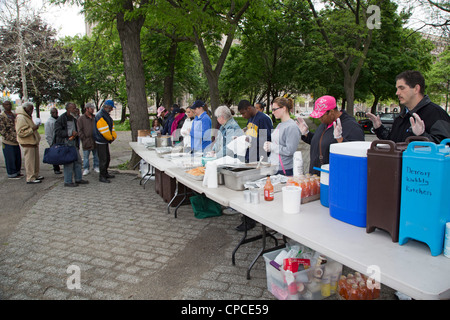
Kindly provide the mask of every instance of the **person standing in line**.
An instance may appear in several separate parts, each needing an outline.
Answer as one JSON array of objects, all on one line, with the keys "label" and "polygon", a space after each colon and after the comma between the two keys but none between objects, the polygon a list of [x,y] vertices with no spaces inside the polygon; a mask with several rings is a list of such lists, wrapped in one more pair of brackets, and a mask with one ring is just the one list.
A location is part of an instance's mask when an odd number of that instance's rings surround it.
[{"label": "person standing in line", "polygon": [[40,168],[39,151],[40,135],[38,131],[39,125],[34,123],[32,117],[34,106],[32,102],[25,102],[23,105],[17,108],[16,117],[16,124],[17,140],[24,151],[24,158],[27,184],[34,184],[41,183],[44,177],[39,175]]},{"label": "person standing in line", "polygon": [[255,106],[256,110],[257,110],[261,112],[267,116],[270,120],[272,123],[273,126],[273,122],[271,117],[269,116],[271,115],[266,114],[264,109],[266,104],[263,102],[258,102],[254,104],[256,105]]},{"label": "person standing in line", "polygon": [[95,172],[99,173],[99,162],[98,153],[96,148],[96,144],[94,139],[93,132],[95,121],[95,108],[93,103],[87,103],[85,106],[85,113],[79,117],[77,121],[78,129],[79,136],[81,140],[83,151],[83,176],[88,175],[90,171],[89,156],[92,152],[93,160],[93,167]]},{"label": "person standing in line", "polygon": [[108,179],[114,178],[114,175],[110,174],[108,171],[110,160],[109,144],[113,142],[117,138],[117,134],[114,128],[114,123],[110,115],[110,113],[115,107],[113,100],[106,100],[101,110],[97,113],[95,117],[94,134],[94,138],[97,145],[98,154],[99,160],[99,166],[100,170],[99,181],[104,183],[108,183],[112,182]]},{"label": "person standing in line", "polygon": [[17,135],[15,127],[15,123],[16,115],[12,111],[12,102],[7,100],[3,102],[4,113],[0,113],[0,134],[2,137],[2,147],[8,179],[19,179],[23,177],[23,174],[21,174],[21,163],[22,159],[21,154],[21,150],[19,144],[17,140]]},{"label": "person standing in line", "polygon": [[276,119],[280,119],[282,121],[277,126],[271,136],[272,142],[267,141],[264,145],[264,150],[271,153],[269,159],[272,164],[278,165],[278,174],[289,176],[293,176],[293,155],[297,150],[301,137],[301,133],[294,120],[290,116],[290,111],[293,109],[294,103],[291,98],[277,97],[273,102],[272,111]]},{"label": "person standing in line", "polygon": [[[54,143],[54,139],[55,133],[54,135],[55,129],[55,124],[58,117],[58,109],[54,107],[53,106],[50,110],[50,117],[46,122],[44,126],[45,126],[45,134],[46,140],[49,146],[51,147]],[[53,165],[53,169],[55,174],[63,174],[60,170],[60,166],[58,165]]]},{"label": "person standing in line", "polygon": [[184,122],[180,131],[180,133],[182,137],[183,147],[186,148],[190,148],[191,146],[191,138],[190,133],[192,125],[192,122],[195,117],[195,115],[192,109],[188,107],[186,110],[186,116],[187,116]]},{"label": "person standing in line", "polygon": [[207,109],[206,103],[200,100],[196,100],[190,108],[192,109],[195,115],[194,121],[193,121],[190,133],[191,139],[191,152],[202,152],[210,145],[211,141],[211,128],[212,122],[210,117],[205,109]]},{"label": "person standing in line", "polygon": [[[64,186],[69,187],[76,187],[80,184],[87,184],[90,182],[82,179],[81,164],[81,157],[79,151],[80,142],[77,125],[76,117],[77,113],[76,111],[77,107],[74,103],[68,102],[66,105],[66,112],[59,116],[55,124],[55,144],[62,144],[76,147],[78,156],[76,161],[64,165]],[[73,177],[75,178],[75,182],[73,182]]]}]

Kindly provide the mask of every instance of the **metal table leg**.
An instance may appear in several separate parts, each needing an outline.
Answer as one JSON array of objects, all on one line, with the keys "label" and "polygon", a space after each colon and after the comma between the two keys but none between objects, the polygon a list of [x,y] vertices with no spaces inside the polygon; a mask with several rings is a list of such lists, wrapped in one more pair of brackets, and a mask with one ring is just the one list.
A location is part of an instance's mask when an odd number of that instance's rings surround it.
[{"label": "metal table leg", "polygon": [[[257,260],[260,256],[268,252],[279,249],[284,247],[286,242],[286,238],[283,234],[283,245],[278,245],[278,240],[274,236],[274,235],[266,230],[266,226],[262,224],[262,234],[252,237],[247,239],[247,227],[246,229],[247,222],[244,216],[244,234],[243,236],[235,248],[232,253],[232,264],[235,265],[235,255],[240,246],[244,244],[252,242],[257,240],[262,239],[262,247],[249,266],[247,270],[247,279],[250,279],[250,272]],[[270,236],[275,242],[275,246],[268,249],[266,249],[266,237]]]}]

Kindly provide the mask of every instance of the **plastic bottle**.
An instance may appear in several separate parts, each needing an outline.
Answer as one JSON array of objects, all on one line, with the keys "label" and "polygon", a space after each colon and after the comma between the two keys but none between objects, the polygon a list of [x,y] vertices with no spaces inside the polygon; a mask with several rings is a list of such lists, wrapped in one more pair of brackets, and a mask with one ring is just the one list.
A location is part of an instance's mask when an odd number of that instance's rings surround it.
[{"label": "plastic bottle", "polygon": [[264,200],[267,201],[273,201],[274,199],[274,188],[271,182],[270,177],[268,174],[266,183],[264,187]]},{"label": "plastic bottle", "polygon": [[306,178],[302,178],[300,182],[300,185],[302,189],[301,197],[302,199],[308,197],[310,192],[308,183]]},{"label": "plastic bottle", "polygon": [[320,194],[320,177],[316,175],[314,175],[314,190],[313,194],[315,195]]},{"label": "plastic bottle", "polygon": [[353,284],[351,288],[349,293],[349,297],[348,300],[359,300],[359,289],[357,284]]},{"label": "plastic bottle", "polygon": [[341,275],[341,276],[338,282],[338,292],[340,296],[346,300],[348,299],[347,293],[346,282],[347,279],[345,275]]},{"label": "plastic bottle", "polygon": [[368,290],[364,281],[361,281],[359,284],[359,300],[368,300],[367,290],[368,292]]}]

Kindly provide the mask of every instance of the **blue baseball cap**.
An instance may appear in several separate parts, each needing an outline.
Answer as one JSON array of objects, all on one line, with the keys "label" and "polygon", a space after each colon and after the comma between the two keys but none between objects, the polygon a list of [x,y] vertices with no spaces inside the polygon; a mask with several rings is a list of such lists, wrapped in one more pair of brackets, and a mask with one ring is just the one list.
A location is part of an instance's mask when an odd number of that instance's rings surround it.
[{"label": "blue baseball cap", "polygon": [[189,108],[191,109],[195,109],[201,107],[202,107],[206,104],[204,102],[200,100],[196,100]]},{"label": "blue baseball cap", "polygon": [[116,108],[114,104],[113,100],[106,100],[104,103],[104,105],[111,106],[111,107]]}]

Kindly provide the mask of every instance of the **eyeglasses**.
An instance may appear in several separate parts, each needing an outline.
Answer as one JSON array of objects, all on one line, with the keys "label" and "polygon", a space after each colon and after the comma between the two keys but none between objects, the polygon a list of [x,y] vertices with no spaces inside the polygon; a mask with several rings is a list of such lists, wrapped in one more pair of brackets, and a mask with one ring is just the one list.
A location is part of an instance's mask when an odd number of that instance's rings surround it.
[{"label": "eyeglasses", "polygon": [[283,108],[284,107],[280,107],[276,108],[274,108],[273,107],[272,112],[274,112],[279,109]]}]

